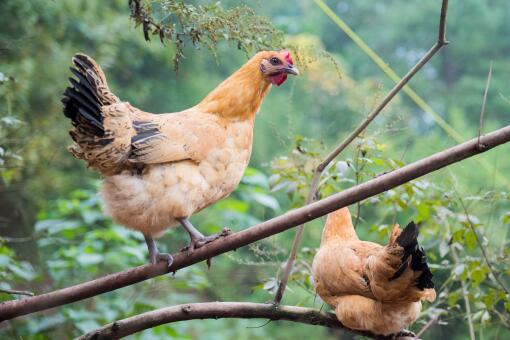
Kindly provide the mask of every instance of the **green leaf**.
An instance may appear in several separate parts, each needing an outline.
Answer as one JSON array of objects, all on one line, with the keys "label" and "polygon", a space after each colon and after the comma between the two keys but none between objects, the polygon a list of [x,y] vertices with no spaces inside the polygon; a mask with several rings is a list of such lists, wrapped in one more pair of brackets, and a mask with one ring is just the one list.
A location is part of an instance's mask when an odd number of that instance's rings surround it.
[{"label": "green leaf", "polygon": [[8,265],[8,269],[14,273],[21,278],[26,279],[24,280],[30,281],[34,279],[37,275],[33,268],[31,264],[25,261],[21,261],[18,266],[13,264]]},{"label": "green leaf", "polygon": [[271,293],[275,293],[277,288],[278,284],[277,280],[275,278],[271,278],[265,282],[263,286],[263,289]]},{"label": "green leaf", "polygon": [[249,208],[249,204],[246,202],[229,197],[229,198],[223,200],[217,203],[218,208],[222,210],[229,210],[242,213],[248,212]]},{"label": "green leaf", "polygon": [[502,222],[505,223],[505,224],[510,222],[510,212],[505,213],[502,217]]},{"label": "green leaf", "polygon": [[461,295],[459,291],[455,291],[450,293],[447,298],[448,300],[448,304],[451,308],[452,307],[456,305],[458,300],[460,299]]},{"label": "green leaf", "polygon": [[461,264],[457,265],[454,269],[454,271],[453,271],[456,276],[461,276],[464,272],[466,268],[467,267],[463,264]]},{"label": "green leaf", "polygon": [[35,225],[35,231],[37,232],[46,231],[50,234],[55,234],[64,230],[69,229],[73,229],[77,228],[81,225],[78,221],[70,220],[43,220],[41,221],[37,221]]},{"label": "green leaf", "polygon": [[78,321],[74,323],[75,327],[82,333],[86,333],[98,328],[102,325],[97,322],[97,321],[90,319],[83,319],[85,320]]},{"label": "green leaf", "polygon": [[450,247],[446,241],[444,240],[442,240],[439,245],[439,253],[441,258],[445,256],[450,251]]},{"label": "green leaf", "polygon": [[480,269],[479,268],[474,270],[471,273],[471,277],[475,286],[477,286],[481,284],[485,279],[486,278],[486,274]]},{"label": "green leaf", "polygon": [[89,253],[80,253],[76,258],[77,262],[84,266],[94,265],[102,262],[103,260],[103,256],[99,254]]},{"label": "green leaf", "polygon": [[242,179],[242,183],[245,184],[262,187],[263,188],[269,188],[269,182],[267,176],[263,173],[253,168],[247,168],[244,175]]},{"label": "green leaf", "polygon": [[421,221],[425,221],[429,219],[430,217],[430,208],[428,204],[424,203],[421,203],[417,205],[418,215],[417,220]]},{"label": "green leaf", "polygon": [[29,328],[31,333],[34,334],[42,333],[44,331],[58,326],[63,324],[65,321],[64,315],[60,314],[55,314],[57,315],[45,316],[43,317],[33,321],[29,323]]},{"label": "green leaf", "polygon": [[476,248],[477,244],[476,236],[472,230],[470,229],[466,229],[464,233],[464,237],[465,243],[469,250],[472,250]]},{"label": "green leaf", "polygon": [[256,202],[275,211],[279,210],[280,208],[278,201],[273,197],[265,194],[255,192],[251,194],[251,195]]}]

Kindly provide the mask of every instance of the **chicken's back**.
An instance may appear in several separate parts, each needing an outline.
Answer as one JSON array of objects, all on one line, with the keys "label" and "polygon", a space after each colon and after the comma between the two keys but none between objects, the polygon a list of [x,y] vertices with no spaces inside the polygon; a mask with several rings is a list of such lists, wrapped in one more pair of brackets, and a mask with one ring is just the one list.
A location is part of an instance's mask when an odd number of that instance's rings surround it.
[{"label": "chicken's back", "polygon": [[365,262],[368,257],[375,252],[381,251],[382,246],[375,243],[363,241],[347,241],[339,239],[333,239],[321,246],[313,260],[312,269],[316,290],[319,295],[323,300],[332,305],[333,299],[338,296],[355,294],[365,296],[371,298],[375,298],[369,287],[369,282],[364,272]]}]

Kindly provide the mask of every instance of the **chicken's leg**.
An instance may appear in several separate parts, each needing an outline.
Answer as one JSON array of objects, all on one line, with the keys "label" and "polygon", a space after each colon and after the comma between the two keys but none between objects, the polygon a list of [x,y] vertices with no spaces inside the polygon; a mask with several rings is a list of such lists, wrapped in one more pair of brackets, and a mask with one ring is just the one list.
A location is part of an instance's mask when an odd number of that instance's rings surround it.
[{"label": "chicken's leg", "polygon": [[183,249],[189,251],[187,252],[192,252],[193,250],[201,247],[206,244],[211,242],[221,237],[226,236],[231,233],[229,228],[225,228],[219,233],[208,236],[205,236],[199,231],[190,223],[188,219],[184,218],[178,220],[188,233],[190,236],[191,241],[189,245]]},{"label": "chicken's leg", "polygon": [[171,254],[167,253],[160,253],[157,248],[156,244],[152,237],[145,235],[144,235],[147,245],[151,264],[156,264],[158,260],[159,261],[162,260],[167,262],[167,266],[170,267],[173,263],[173,258]]}]

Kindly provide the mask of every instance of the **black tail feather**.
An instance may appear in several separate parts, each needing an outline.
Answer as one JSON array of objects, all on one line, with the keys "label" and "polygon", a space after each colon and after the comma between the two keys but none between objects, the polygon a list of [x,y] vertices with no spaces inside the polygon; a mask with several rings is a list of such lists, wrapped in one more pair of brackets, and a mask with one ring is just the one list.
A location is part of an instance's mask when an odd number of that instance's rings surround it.
[{"label": "black tail feather", "polygon": [[89,67],[85,62],[75,56],[73,59],[76,67],[80,69],[70,68],[71,72],[75,75],[77,79],[69,78],[71,86],[67,87],[63,95],[62,103],[64,104],[64,115],[72,120],[73,125],[86,133],[100,137],[104,136],[103,116],[101,112],[102,103],[95,92],[95,87],[85,75]]},{"label": "black tail feather", "polygon": [[[395,273],[390,279],[390,281],[399,278],[409,266],[414,271],[422,271],[415,286],[420,289],[433,288],[432,276],[433,276],[427,263],[427,259],[423,248],[419,246],[417,238],[419,233],[419,228],[412,220],[397,238],[395,243],[404,248],[404,253],[402,257],[402,263]],[[409,257],[411,257],[410,264],[409,261]]]},{"label": "black tail feather", "polygon": [[417,250],[413,253],[411,263],[411,269],[414,271],[421,271],[421,273],[415,286],[421,289],[434,288],[434,284],[432,280],[433,276],[427,263],[427,258],[424,249],[420,246],[418,246]]},{"label": "black tail feather", "polygon": [[410,249],[410,247],[415,247],[417,243],[417,239],[419,232],[419,228],[413,221],[408,224],[397,238],[396,243],[401,246],[405,249]]},{"label": "black tail feather", "polygon": [[77,68],[78,68],[84,73],[86,73],[89,68],[90,70],[90,66],[86,57],[80,54],[76,54],[73,59],[73,62]]},{"label": "black tail feather", "polygon": [[404,248],[404,253],[402,259],[402,265],[397,271],[394,276],[396,278],[400,276],[407,266],[407,261],[409,257],[413,254],[416,249],[418,245],[417,236],[418,238],[419,228],[414,222],[410,222],[396,239],[396,243],[400,246]]},{"label": "black tail feather", "polygon": [[69,78],[69,80],[70,84],[86,97],[88,100],[89,104],[93,105],[95,108],[100,110],[99,100],[96,95],[96,94],[91,91],[90,88],[84,86],[78,82],[73,78]]}]

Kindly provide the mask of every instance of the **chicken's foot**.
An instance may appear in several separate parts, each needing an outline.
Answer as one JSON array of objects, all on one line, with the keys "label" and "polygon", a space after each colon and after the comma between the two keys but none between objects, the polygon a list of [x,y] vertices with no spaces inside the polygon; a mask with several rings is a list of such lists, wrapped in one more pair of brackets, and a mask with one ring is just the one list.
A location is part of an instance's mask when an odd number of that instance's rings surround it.
[{"label": "chicken's foot", "polygon": [[216,234],[205,236],[192,225],[189,220],[185,218],[186,219],[179,219],[179,221],[188,233],[190,236],[191,241],[189,245],[183,248],[182,251],[187,250],[189,254],[193,252],[194,249],[197,249],[208,243],[209,243],[219,238],[229,235],[231,232],[229,228],[225,228],[220,232]]},{"label": "chicken's foot", "polygon": [[167,266],[170,267],[173,263],[173,257],[171,254],[167,253],[160,253],[157,248],[156,244],[153,238],[149,236],[145,235],[144,235],[147,245],[151,264],[156,264],[157,262],[162,260],[167,262]]},{"label": "chicken's foot", "polygon": [[392,336],[391,337],[392,340],[402,340],[413,339],[420,340],[415,336],[417,335],[413,332],[406,329],[403,330],[397,333]]}]

